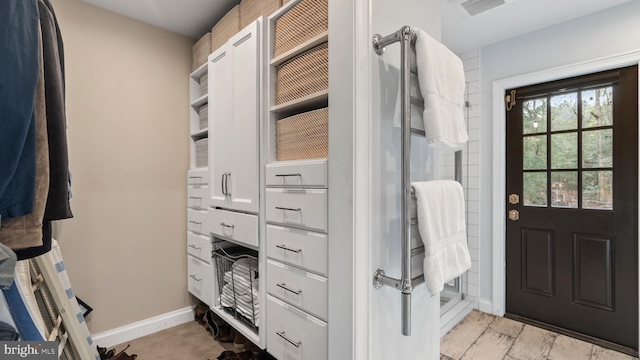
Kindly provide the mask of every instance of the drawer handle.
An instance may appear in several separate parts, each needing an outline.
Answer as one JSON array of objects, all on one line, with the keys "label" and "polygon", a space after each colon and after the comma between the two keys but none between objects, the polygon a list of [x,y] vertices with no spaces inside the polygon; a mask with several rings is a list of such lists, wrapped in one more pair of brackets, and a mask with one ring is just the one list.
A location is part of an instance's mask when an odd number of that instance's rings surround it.
[{"label": "drawer handle", "polygon": [[298,253],[302,252],[302,249],[293,249],[289,248],[284,245],[276,245],[276,247],[284,250],[287,251]]},{"label": "drawer handle", "polygon": [[233,229],[234,227],[234,225],[229,225],[223,222],[220,223],[221,226]]},{"label": "drawer handle", "polygon": [[275,207],[276,209],[286,211],[292,211],[299,212],[302,210],[299,208],[293,208],[279,207]]},{"label": "drawer handle", "polygon": [[201,225],[201,222],[194,221],[190,220],[189,223],[200,225]]},{"label": "drawer handle", "polygon": [[201,247],[198,247],[192,244],[189,244],[188,246],[196,250],[201,250]]},{"label": "drawer handle", "polygon": [[203,198],[201,197],[189,197],[191,199],[195,199],[193,200],[197,199],[200,200]]},{"label": "drawer handle", "polygon": [[302,290],[293,290],[287,287],[285,282],[280,284],[275,284],[279,287],[294,294],[299,295],[302,293]]},{"label": "drawer handle", "polygon": [[300,177],[303,175],[299,173],[292,173],[290,174],[277,174],[274,176],[279,177],[294,177],[292,176]]},{"label": "drawer handle", "polygon": [[189,275],[190,277],[196,281],[198,281],[198,282],[202,280],[203,279],[199,279],[194,275]]},{"label": "drawer handle", "polygon": [[298,348],[300,347],[302,343],[301,341],[295,342],[290,339],[285,335],[285,331],[281,331],[283,332],[277,332],[275,333],[286,341]]}]

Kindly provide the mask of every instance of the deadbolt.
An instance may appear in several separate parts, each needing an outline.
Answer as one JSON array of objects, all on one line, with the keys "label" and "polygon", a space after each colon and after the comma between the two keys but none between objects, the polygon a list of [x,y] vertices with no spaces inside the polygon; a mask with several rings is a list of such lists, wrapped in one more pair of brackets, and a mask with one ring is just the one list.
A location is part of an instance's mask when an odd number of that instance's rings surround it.
[{"label": "deadbolt", "polygon": [[510,210],[508,215],[510,220],[515,221],[517,221],[519,218],[519,211],[515,210]]},{"label": "deadbolt", "polygon": [[519,195],[517,194],[510,194],[509,197],[509,203],[512,204],[518,204],[519,202]]}]

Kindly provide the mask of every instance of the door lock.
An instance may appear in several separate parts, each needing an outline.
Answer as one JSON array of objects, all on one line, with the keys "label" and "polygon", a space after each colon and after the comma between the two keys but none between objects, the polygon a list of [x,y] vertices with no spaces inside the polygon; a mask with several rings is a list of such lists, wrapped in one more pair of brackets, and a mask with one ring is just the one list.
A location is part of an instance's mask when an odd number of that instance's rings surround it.
[{"label": "door lock", "polygon": [[514,205],[519,203],[519,195],[517,194],[510,194],[509,197],[509,203]]},{"label": "door lock", "polygon": [[519,211],[515,210],[510,210],[508,216],[510,220],[515,221],[519,220]]}]

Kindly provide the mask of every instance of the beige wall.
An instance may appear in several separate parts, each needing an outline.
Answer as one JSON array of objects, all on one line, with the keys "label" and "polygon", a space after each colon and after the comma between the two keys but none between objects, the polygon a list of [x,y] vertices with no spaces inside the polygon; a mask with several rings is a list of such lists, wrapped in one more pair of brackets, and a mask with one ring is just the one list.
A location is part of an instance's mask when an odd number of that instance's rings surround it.
[{"label": "beige wall", "polygon": [[98,333],[189,306],[190,300],[186,286],[186,171],[188,167],[188,75],[191,69],[191,48],[193,40],[111,13],[76,0],[52,0],[59,22],[65,46],[69,156],[73,178],[72,209],[76,218],[57,223],[53,232],[60,243],[71,282],[77,295],[95,309],[87,322],[91,333]]}]

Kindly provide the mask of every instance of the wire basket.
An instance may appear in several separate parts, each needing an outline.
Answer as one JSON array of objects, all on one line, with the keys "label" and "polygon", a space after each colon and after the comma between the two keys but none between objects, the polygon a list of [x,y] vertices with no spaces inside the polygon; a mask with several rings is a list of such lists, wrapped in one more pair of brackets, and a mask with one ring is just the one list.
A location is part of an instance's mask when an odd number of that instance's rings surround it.
[{"label": "wire basket", "polygon": [[274,43],[274,57],[278,56],[327,31],[328,31],[328,0],[301,0],[298,4],[294,5],[289,11],[276,20],[275,26]]},{"label": "wire basket", "polygon": [[214,243],[214,248],[213,257],[215,262],[219,297],[217,300],[220,306],[230,313],[237,319],[253,329],[257,330],[259,326],[260,313],[258,279],[259,279],[257,252],[239,246],[237,247],[223,248]]}]

